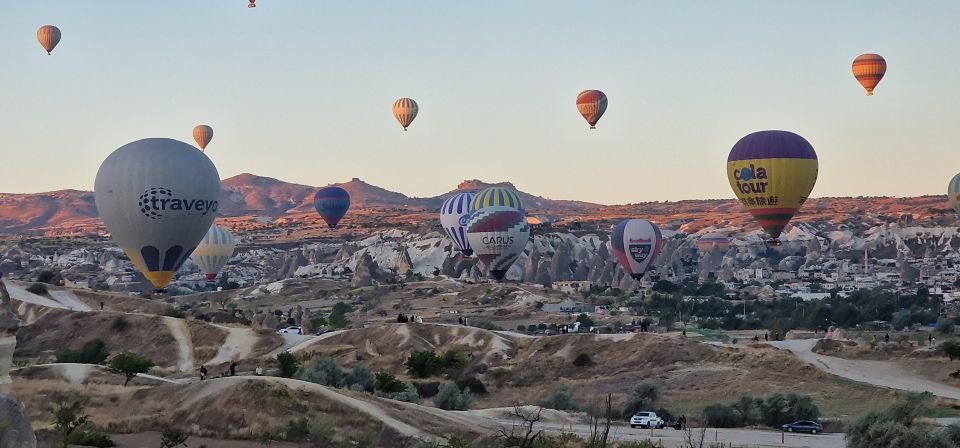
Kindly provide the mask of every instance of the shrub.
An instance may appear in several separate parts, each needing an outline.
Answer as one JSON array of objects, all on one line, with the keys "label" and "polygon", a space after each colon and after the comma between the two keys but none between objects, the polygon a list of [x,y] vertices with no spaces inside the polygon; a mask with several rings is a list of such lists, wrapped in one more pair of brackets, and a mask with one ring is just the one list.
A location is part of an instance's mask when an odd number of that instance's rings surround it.
[{"label": "shrub", "polygon": [[434,398],[434,405],[440,409],[449,410],[468,410],[472,402],[472,398],[470,395],[469,390],[462,392],[454,382],[446,382],[440,385],[438,393]]},{"label": "shrub", "polygon": [[414,403],[418,402],[420,398],[416,386],[412,383],[407,381],[404,385],[404,390],[400,392],[393,394],[392,398],[399,401]]},{"label": "shrub", "polygon": [[576,321],[581,323],[581,327],[583,327],[587,329],[594,326],[594,322],[586,313],[582,313],[577,317]]},{"label": "shrub", "polygon": [[375,389],[385,394],[390,395],[406,390],[406,384],[399,380],[392,374],[384,370],[380,370],[375,375]]},{"label": "shrub", "polygon": [[185,312],[179,309],[172,306],[167,306],[161,313],[162,316],[172,317],[173,318],[184,319],[186,316]]},{"label": "shrub", "polygon": [[350,372],[346,376],[345,383],[350,385],[351,390],[356,386],[359,386],[359,390],[360,390],[372,393],[375,389],[375,378],[371,369],[367,366],[358,364],[354,366]]},{"label": "shrub", "polygon": [[494,331],[502,331],[503,328],[487,320],[475,318],[468,321],[470,326],[487,330]]},{"label": "shrub", "polygon": [[820,411],[809,396],[799,395],[793,393],[784,395],[779,393],[775,393],[766,397],[760,408],[762,423],[767,426],[777,428],[784,424],[800,420],[815,420],[819,419]]},{"label": "shrub", "polygon": [[113,332],[120,333],[126,331],[129,327],[129,323],[123,315],[115,317],[111,322],[110,328]]},{"label": "shrub", "polygon": [[552,391],[549,396],[543,404],[543,407],[559,410],[568,410],[572,411],[578,409],[572,395],[571,388],[565,384],[558,384]]},{"label": "shrub", "polygon": [[121,374],[125,376],[124,387],[138,374],[147,372],[155,365],[149,358],[143,357],[131,352],[122,352],[110,359],[108,366],[112,372]]},{"label": "shrub", "polygon": [[520,332],[526,332],[527,330],[527,329],[526,325],[520,324],[517,327],[517,331]]},{"label": "shrub", "polygon": [[341,388],[349,385],[346,381],[346,374],[338,367],[333,359],[327,356],[320,356],[307,366],[300,368],[296,373],[296,378],[307,381],[326,386]]},{"label": "shrub", "polygon": [[949,339],[941,345],[945,355],[947,355],[951,361],[960,358],[960,340],[956,339]]},{"label": "shrub", "polygon": [[918,423],[918,418],[927,413],[926,402],[931,395],[926,394],[911,394],[899,402],[884,410],[870,412],[860,417],[847,427],[846,437],[847,447],[852,448],[896,447],[907,446],[915,448],[947,448],[956,446],[951,441],[951,430],[937,431],[930,427]]},{"label": "shrub", "polygon": [[592,360],[589,355],[585,353],[581,353],[576,356],[573,362],[573,366],[582,367],[592,364]]},{"label": "shrub", "polygon": [[635,386],[635,387],[628,397],[623,409],[622,414],[623,418],[628,418],[638,412],[649,406],[659,398],[659,388],[655,383],[645,380]]},{"label": "shrub", "polygon": [[460,378],[457,382],[457,386],[462,390],[468,390],[472,393],[478,395],[487,395],[487,390],[483,382],[478,378],[474,376],[467,376]]},{"label": "shrub", "polygon": [[332,308],[328,321],[331,326],[335,328],[348,328],[351,324],[350,320],[345,315],[353,310],[348,304],[341,302],[337,302]]},{"label": "shrub", "polygon": [[174,448],[182,446],[187,447],[186,441],[189,436],[181,431],[174,429],[164,429],[161,433],[161,448]]},{"label": "shrub", "polygon": [[44,295],[48,293],[48,289],[46,283],[32,283],[27,289],[27,291],[33,294],[40,295]]},{"label": "shrub", "polygon": [[415,377],[424,378],[439,374],[441,369],[442,362],[433,351],[415,351],[410,356],[405,364],[410,374]]},{"label": "shrub", "polygon": [[62,363],[102,364],[109,356],[109,352],[105,348],[105,343],[99,339],[94,339],[84,344],[80,351],[76,352],[69,349],[60,350],[56,354],[56,363]]},{"label": "shrub", "polygon": [[51,271],[47,270],[42,270],[38,275],[37,282],[42,283],[52,283],[57,274]]},{"label": "shrub", "polygon": [[463,348],[455,347],[444,352],[440,359],[442,367],[448,369],[458,369],[467,365],[468,361],[466,354]]},{"label": "shrub", "polygon": [[281,377],[288,378],[292,377],[297,371],[300,365],[300,362],[292,353],[285,351],[276,355],[276,360],[279,367],[279,374]]},{"label": "shrub", "polygon": [[744,425],[737,412],[730,406],[719,404],[713,404],[705,407],[702,412],[707,427],[726,428],[743,427]]},{"label": "shrub", "polygon": [[953,319],[949,318],[942,317],[938,319],[936,325],[935,330],[940,333],[945,334],[952,334],[954,329],[954,324]]},{"label": "shrub", "polygon": [[76,432],[70,435],[68,439],[68,444],[73,445],[88,447],[106,448],[115,447],[116,445],[109,436],[97,430],[87,430],[80,432]]},{"label": "shrub", "polygon": [[436,396],[439,390],[440,382],[415,382],[414,384],[417,389],[419,396],[425,398],[430,398]]}]

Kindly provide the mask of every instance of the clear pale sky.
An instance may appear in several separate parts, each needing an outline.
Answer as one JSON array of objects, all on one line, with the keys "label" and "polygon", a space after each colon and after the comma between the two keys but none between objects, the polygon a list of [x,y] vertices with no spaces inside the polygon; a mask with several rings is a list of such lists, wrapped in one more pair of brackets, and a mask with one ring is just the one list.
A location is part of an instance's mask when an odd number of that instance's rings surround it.
[{"label": "clear pale sky", "polygon": [[[514,182],[521,190],[554,198],[610,203],[733,197],[724,172],[727,153],[740,137],[756,130],[787,129],[806,137],[818,151],[821,172],[813,196],[942,194],[960,162],[955,130],[960,123],[960,3],[956,1],[580,1],[369,1],[259,0],[257,9],[247,9],[245,0],[1,1],[0,6],[0,192],[34,192],[66,188],[91,189],[99,163],[114,149],[137,138],[170,137],[193,143],[190,131],[198,122],[212,125],[216,135],[207,150],[223,178],[246,172],[314,186],[356,178],[412,196],[431,196],[446,192],[465,179]],[[882,54],[890,66],[874,97],[867,97],[850,72],[853,58],[866,51]],[[592,132],[576,111],[575,96],[583,89],[603,89],[611,103],[597,130]],[[407,133],[391,116],[391,103],[401,95],[416,99],[421,112]],[[64,39],[49,57],[35,40],[36,28],[47,23],[59,26]]]}]

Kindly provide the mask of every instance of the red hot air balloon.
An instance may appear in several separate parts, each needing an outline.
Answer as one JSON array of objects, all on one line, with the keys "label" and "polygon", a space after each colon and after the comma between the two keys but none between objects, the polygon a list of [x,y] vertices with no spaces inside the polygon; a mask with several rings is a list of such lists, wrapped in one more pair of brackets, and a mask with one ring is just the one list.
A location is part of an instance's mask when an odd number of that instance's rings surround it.
[{"label": "red hot air balloon", "polygon": [[585,90],[577,96],[576,104],[579,112],[590,125],[590,129],[596,129],[596,125],[606,110],[608,102],[606,95],[602,92],[598,90]]},{"label": "red hot air balloon", "polygon": [[248,8],[255,8],[256,6],[256,0],[249,0]]}]

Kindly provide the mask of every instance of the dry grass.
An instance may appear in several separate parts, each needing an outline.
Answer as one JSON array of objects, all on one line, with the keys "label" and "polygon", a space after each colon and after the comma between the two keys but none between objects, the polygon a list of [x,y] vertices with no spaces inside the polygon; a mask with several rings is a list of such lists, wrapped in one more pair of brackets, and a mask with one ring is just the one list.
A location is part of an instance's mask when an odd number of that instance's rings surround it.
[{"label": "dry grass", "polygon": [[227,336],[227,331],[201,321],[188,321],[187,325],[190,332],[190,338],[192,342],[195,362],[201,364],[213,358],[226,340]]}]

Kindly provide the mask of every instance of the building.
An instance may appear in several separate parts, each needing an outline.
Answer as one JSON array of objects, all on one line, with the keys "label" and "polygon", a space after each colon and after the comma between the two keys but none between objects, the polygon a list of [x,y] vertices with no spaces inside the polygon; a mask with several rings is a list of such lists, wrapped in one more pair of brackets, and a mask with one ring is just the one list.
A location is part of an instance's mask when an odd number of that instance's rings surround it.
[{"label": "building", "polygon": [[570,299],[566,299],[558,303],[549,303],[543,305],[542,310],[549,313],[582,313],[591,311],[592,309],[587,307],[586,305],[580,304]]},{"label": "building", "polygon": [[552,288],[562,291],[562,292],[573,293],[589,291],[592,285],[591,281],[556,281],[552,283]]}]

